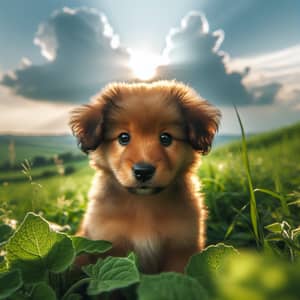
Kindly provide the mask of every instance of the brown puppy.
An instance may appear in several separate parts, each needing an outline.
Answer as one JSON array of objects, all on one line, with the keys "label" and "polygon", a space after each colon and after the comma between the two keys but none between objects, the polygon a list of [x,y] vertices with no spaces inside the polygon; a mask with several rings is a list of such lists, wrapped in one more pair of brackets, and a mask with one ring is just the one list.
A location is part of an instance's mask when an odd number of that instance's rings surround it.
[{"label": "brown puppy", "polygon": [[133,250],[138,256],[142,271],[148,273],[164,271],[182,271],[190,256],[205,246],[205,233],[206,209],[199,191],[198,178],[194,174],[201,154],[205,154],[209,151],[214,135],[219,127],[220,111],[201,98],[191,89],[185,85],[174,81],[159,81],[152,83],[114,83],[109,85],[88,105],[80,107],[72,112],[70,124],[74,134],[78,139],[82,150],[89,153],[92,166],[97,170],[89,195],[89,203],[79,234],[92,239],[110,240],[113,244],[111,255],[124,255]]}]

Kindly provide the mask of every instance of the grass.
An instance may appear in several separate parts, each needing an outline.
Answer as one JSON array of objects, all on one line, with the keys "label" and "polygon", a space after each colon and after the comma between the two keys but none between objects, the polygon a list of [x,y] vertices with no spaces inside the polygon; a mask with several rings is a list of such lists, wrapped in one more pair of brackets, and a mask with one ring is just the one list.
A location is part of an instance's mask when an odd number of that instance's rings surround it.
[{"label": "grass", "polygon": [[[213,244],[200,253],[193,255],[186,268],[186,274],[166,273],[142,276],[138,273],[134,254],[130,254],[127,258],[110,257],[104,260],[100,260],[88,270],[81,280],[71,280],[69,269],[76,244],[71,241],[74,237],[53,233],[64,237],[63,252],[58,251],[61,240],[46,253],[47,263],[37,268],[34,261],[21,259],[22,264],[17,264],[15,268],[25,268],[20,280],[20,269],[1,274],[2,286],[7,289],[1,292],[2,298],[10,287],[12,275],[17,281],[14,288],[19,290],[14,294],[22,297],[32,289],[33,285],[20,285],[21,278],[25,283],[35,275],[38,281],[43,270],[59,264],[61,270],[67,271],[45,277],[43,297],[56,295],[61,299],[66,299],[70,296],[76,298],[75,292],[79,292],[83,284],[88,285],[87,294],[99,294],[102,290],[105,299],[109,299],[108,290],[123,288],[129,284],[135,283],[135,291],[132,285],[123,292],[127,299],[141,299],[160,299],[163,294],[166,299],[183,298],[191,299],[216,298],[225,300],[246,299],[299,299],[298,281],[299,277],[300,235],[299,219],[300,207],[300,165],[298,133],[300,129],[300,123],[288,128],[246,139],[241,121],[237,112],[242,132],[241,141],[215,148],[209,156],[203,158],[199,174],[210,213],[208,223],[208,243]],[[20,221],[29,210],[43,215],[46,219],[61,225],[63,230],[74,233],[83,215],[87,201],[87,193],[93,173],[86,160],[71,164],[77,171],[70,175],[59,175],[45,179],[38,179],[40,174],[49,168],[32,168],[25,162],[23,172],[12,172],[0,177],[0,222],[12,224],[14,220]],[[23,243],[24,237],[28,238],[28,232],[36,237],[32,242],[47,248],[49,243],[44,244],[44,238],[49,235],[49,225],[41,225],[42,219],[37,215],[29,213],[23,225],[27,229],[22,231],[23,236],[15,234],[5,246],[6,259],[0,256],[0,272],[6,270],[5,262],[9,259],[13,262],[16,257],[22,258],[24,252],[28,258],[28,245],[32,256],[36,255],[38,247]],[[11,232],[8,225],[2,225],[1,230],[5,241]],[[85,241],[83,246],[81,239],[79,247],[95,248],[92,244],[100,241]],[[20,182],[5,180],[27,175],[27,180]],[[120,263],[123,271],[125,261],[127,278],[123,276],[120,282]],[[217,242],[225,242],[238,248],[240,255],[233,247]],[[94,299],[81,290],[85,299]],[[31,269],[30,276],[26,276],[27,268]],[[248,249],[257,248],[260,253]],[[130,267],[135,272],[128,274]],[[136,279],[132,280],[134,273]]]},{"label": "grass", "polygon": [[[272,224],[285,222],[291,231],[299,226],[300,172],[300,144],[298,138],[300,123],[293,126],[265,134],[251,137],[247,141],[247,152],[245,152],[245,139],[215,148],[208,156],[204,157],[199,173],[202,184],[202,190],[206,196],[206,201],[209,208],[208,233],[208,244],[224,241],[238,247],[264,247],[266,242],[288,255],[288,247],[281,241],[276,240],[270,231],[264,227]],[[68,224],[73,233],[84,211],[87,200],[87,194],[93,174],[86,160],[73,164],[77,172],[66,176],[57,176],[44,179],[34,179],[45,169],[41,168],[32,169],[32,182],[27,181],[11,183],[4,182],[5,177],[24,176],[21,172],[11,172],[0,176],[0,204],[9,208],[8,213],[10,218],[20,221],[28,211],[41,212],[49,220],[64,225]]]},{"label": "grass", "polygon": [[[22,164],[24,163],[20,163],[19,165],[18,163],[18,170],[11,170],[0,173],[0,184],[6,182],[8,183],[13,182],[21,182],[28,181],[24,175],[22,171],[23,169]],[[31,174],[34,178],[38,178],[42,177],[43,174],[48,171],[51,172],[57,172],[58,170],[58,166],[53,163],[52,164],[44,166],[34,167],[36,166],[32,165],[31,170]],[[84,160],[79,160],[76,162],[71,162],[65,163],[63,164],[64,168],[71,166],[77,169],[81,169],[83,167],[87,165],[87,161],[83,159]]]},{"label": "grass", "polygon": [[[32,182],[27,181],[8,183],[4,181],[0,187],[0,202],[10,208],[10,218],[18,221],[22,220],[28,211],[32,211],[37,213],[41,213],[51,221],[56,222],[61,225],[70,225],[73,232],[77,226],[83,213],[87,199],[87,194],[93,174],[93,170],[88,165],[87,160],[71,164],[76,168],[76,172],[72,174],[63,176],[58,176],[42,179],[36,181],[34,175],[32,177]],[[36,170],[33,169],[32,174],[37,174],[45,167],[41,167]]]},{"label": "grass", "polygon": [[252,225],[252,228],[254,233],[257,246],[258,247],[262,247],[264,243],[263,231],[262,228],[257,209],[256,199],[255,192],[253,186],[252,177],[250,168],[248,152],[246,138],[243,125],[240,116],[236,107],[234,107],[238,120],[241,129],[242,139],[242,157],[245,168],[245,170],[247,175],[248,189],[249,187],[250,200],[249,204],[250,208],[250,217]]},{"label": "grass", "polygon": [[[203,191],[206,196],[206,200],[209,207],[210,215],[208,226],[208,235],[210,243],[225,241],[239,247],[254,247],[257,240],[264,244],[268,239],[268,231],[264,229],[266,238],[258,237],[258,229],[262,230],[266,226],[273,223],[286,221],[293,228],[299,226],[299,209],[300,181],[300,158],[298,154],[300,150],[300,145],[297,134],[300,130],[300,124],[270,133],[252,137],[247,141],[249,165],[245,169],[245,147],[244,143],[235,142],[214,150],[209,156],[203,158],[203,163],[199,175],[203,183]],[[251,218],[251,200],[257,206],[253,213],[258,215]],[[256,233],[252,222],[257,222],[257,231]],[[249,182],[250,168],[251,170],[251,184],[249,189]]]}]

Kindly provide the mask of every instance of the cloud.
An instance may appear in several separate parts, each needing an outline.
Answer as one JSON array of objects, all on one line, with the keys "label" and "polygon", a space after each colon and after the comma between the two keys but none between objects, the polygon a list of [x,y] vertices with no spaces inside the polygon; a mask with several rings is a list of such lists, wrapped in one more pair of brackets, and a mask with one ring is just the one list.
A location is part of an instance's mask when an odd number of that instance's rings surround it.
[{"label": "cloud", "polygon": [[[34,134],[38,135],[49,134],[55,135],[62,134],[70,134],[70,129],[68,125],[69,113],[77,104],[67,104],[33,100],[28,100],[21,96],[13,95],[9,88],[0,87],[0,134]],[[239,107],[239,112],[245,126],[245,130],[249,133],[269,130],[293,123],[299,121],[300,106],[298,110],[277,104],[272,105],[248,106]],[[227,106],[223,106],[221,109],[223,115],[219,134],[239,134],[240,130],[233,107]]]},{"label": "cloud", "polygon": [[[133,72],[129,67],[130,61],[130,53],[121,45],[119,36],[115,34],[105,15],[94,9],[86,8],[71,9],[65,8],[53,13],[47,22],[40,25],[33,42],[40,48],[41,54],[47,59],[47,63],[40,65],[36,65],[27,58],[23,58],[21,68],[5,73],[0,80],[0,84],[10,88],[17,94],[31,99],[61,102],[85,102],[108,82],[113,81],[131,81],[135,80]],[[210,31],[208,22],[204,14],[192,11],[183,18],[178,28],[172,28],[166,38],[166,45],[162,55],[167,64],[158,66],[156,79],[176,79],[188,84],[194,88],[205,98],[217,105],[261,105],[281,101],[285,97],[298,97],[297,89],[286,88],[283,78],[287,78],[286,69],[279,66],[287,60],[291,61],[289,57],[290,52],[277,54],[273,57],[263,57],[256,60],[246,59],[232,59],[221,48],[225,35],[222,30]],[[267,58],[279,70],[263,70],[264,78],[270,73],[269,80],[260,80],[261,72],[255,71],[263,65]],[[299,67],[295,73],[300,74]],[[282,81],[278,80],[281,75]]]},{"label": "cloud", "polygon": [[68,125],[69,115],[70,112],[76,105],[60,103],[46,102],[44,101],[30,100],[23,97],[14,95],[10,89],[4,87],[0,87],[0,110],[1,114],[0,123],[0,134],[55,134],[53,135],[71,133]]},{"label": "cloud", "polygon": [[0,83],[14,90],[15,93],[32,99],[43,99],[55,101],[86,102],[87,98],[94,94],[106,83],[113,80],[123,80],[128,79],[130,72],[128,68],[129,55],[126,49],[120,46],[119,38],[113,31],[105,15],[93,9],[85,8],[74,9],[64,8],[64,9],[54,12],[47,22],[40,25],[36,34],[34,43],[41,48],[41,54],[49,61],[42,65],[34,65],[27,60],[19,69],[4,75]]},{"label": "cloud", "polygon": [[300,91],[300,44],[294,46],[277,51],[272,52],[250,57],[243,57],[232,59],[230,62],[230,66],[231,70],[241,71],[247,66],[251,65],[251,71],[243,81],[248,90],[257,90],[264,86],[277,84],[280,88],[274,96],[274,101],[284,104],[294,105],[299,107]]},{"label": "cloud", "polygon": [[252,104],[256,104],[256,102],[259,104],[269,104],[273,103],[282,87],[282,85],[278,83],[273,82],[268,84],[258,86],[254,86],[250,88],[249,89],[254,98],[254,102],[255,100],[257,101]]},{"label": "cloud", "polygon": [[[244,125],[245,129],[247,133],[253,133],[264,132],[285,126],[288,126],[300,121],[299,114],[300,107],[298,110],[288,106],[284,106],[280,104],[276,103],[265,105],[261,105],[243,106],[238,108],[239,113]],[[221,126],[219,132],[221,134],[240,134],[239,124],[237,120],[236,114],[233,108],[228,106],[227,107],[223,106],[221,109],[222,115],[222,119]]]},{"label": "cloud", "polygon": [[202,96],[219,105],[246,105],[271,103],[274,99],[278,87],[274,85],[267,85],[256,92],[256,97],[253,90],[248,90],[243,83],[243,79],[248,75],[250,69],[246,65],[242,71],[230,71],[228,68],[228,63],[230,59],[228,54],[220,50],[221,45],[224,39],[224,33],[221,29],[213,32],[209,32],[209,25],[205,15],[194,11],[187,14],[182,20],[179,28],[175,28],[171,29],[166,39],[166,47],[163,54],[170,64],[161,66],[157,70],[158,75],[157,78],[172,79],[176,79],[187,83],[198,91]]}]

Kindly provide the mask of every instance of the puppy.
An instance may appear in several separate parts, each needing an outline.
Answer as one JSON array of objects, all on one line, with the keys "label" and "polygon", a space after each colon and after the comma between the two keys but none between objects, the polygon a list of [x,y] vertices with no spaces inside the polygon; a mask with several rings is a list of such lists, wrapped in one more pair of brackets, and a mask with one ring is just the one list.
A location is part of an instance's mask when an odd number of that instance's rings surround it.
[{"label": "puppy", "polygon": [[182,272],[190,256],[205,246],[207,212],[199,191],[199,181],[195,174],[201,154],[208,153],[219,124],[221,112],[200,97],[192,89],[181,83],[173,81],[160,81],[152,83],[112,83],[105,87],[102,91],[90,104],[82,106],[71,113],[70,126],[82,150],[89,154],[91,165],[97,171],[90,190],[88,207],[78,234],[95,240],[101,239],[111,241],[113,245],[110,255],[124,256],[131,250],[137,254],[141,270],[146,273],[154,273],[164,271],[175,271]]}]

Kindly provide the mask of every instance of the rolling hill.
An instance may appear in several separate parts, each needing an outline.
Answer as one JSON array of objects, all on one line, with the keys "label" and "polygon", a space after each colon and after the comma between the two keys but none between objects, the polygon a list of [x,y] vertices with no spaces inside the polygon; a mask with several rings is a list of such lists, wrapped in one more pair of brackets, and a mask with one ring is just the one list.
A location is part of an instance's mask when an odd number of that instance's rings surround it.
[{"label": "rolling hill", "polygon": [[[15,152],[15,159],[16,163],[22,162],[25,159],[31,159],[36,156],[40,156],[49,157],[59,154],[67,152],[71,152],[77,154],[80,152],[77,147],[76,140],[73,136],[69,135],[57,136],[26,136],[4,135],[0,136],[0,164],[5,161],[9,160],[9,149],[11,144],[15,145],[14,146]],[[214,142],[216,146],[222,145],[239,138],[239,135],[218,135]]]},{"label": "rolling hill", "polygon": [[20,162],[26,159],[31,159],[36,156],[40,156],[49,157],[54,155],[63,153],[67,152],[71,152],[75,154],[79,153],[75,138],[71,135],[55,136],[22,136],[6,135],[2,135],[0,138],[0,163],[9,160],[9,145],[14,143],[15,154],[15,158],[16,162]]}]

